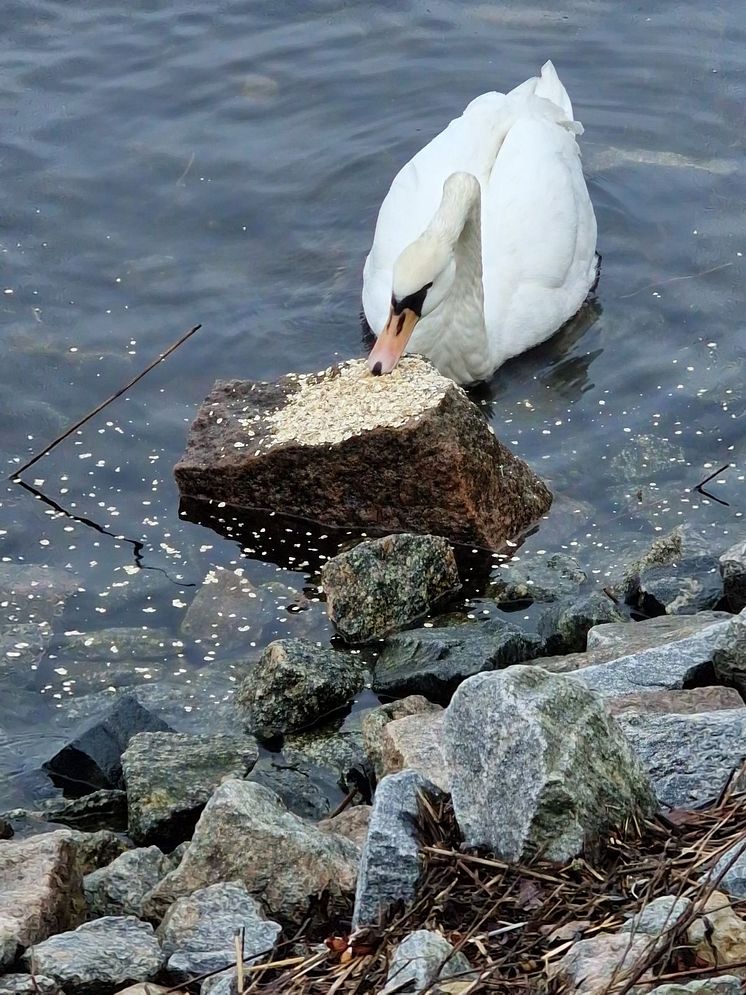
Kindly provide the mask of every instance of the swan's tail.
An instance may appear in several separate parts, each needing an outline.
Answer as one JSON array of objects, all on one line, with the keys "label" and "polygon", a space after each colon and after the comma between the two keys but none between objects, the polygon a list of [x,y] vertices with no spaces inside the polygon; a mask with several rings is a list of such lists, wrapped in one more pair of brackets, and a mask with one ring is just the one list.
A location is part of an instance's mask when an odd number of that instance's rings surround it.
[{"label": "swan's tail", "polygon": [[540,76],[537,81],[535,95],[549,100],[561,109],[570,121],[574,120],[572,104],[565,88],[561,82],[552,62],[548,60],[542,67]]}]

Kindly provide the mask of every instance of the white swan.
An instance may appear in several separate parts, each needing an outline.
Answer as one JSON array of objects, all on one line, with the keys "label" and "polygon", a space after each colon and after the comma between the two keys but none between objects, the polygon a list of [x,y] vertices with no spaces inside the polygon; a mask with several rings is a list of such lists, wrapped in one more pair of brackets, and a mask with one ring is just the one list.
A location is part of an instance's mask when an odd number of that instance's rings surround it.
[{"label": "white swan", "polygon": [[404,351],[427,355],[443,374],[462,384],[488,378],[505,360],[545,340],[579,310],[597,278],[596,221],[584,179],[575,137],[583,127],[574,121],[570,100],[551,62],[544,64],[540,77],[528,80],[507,94],[492,92],[481,95],[403,167],[394,180],[379,212],[373,243],[364,268],[363,311],[377,339],[368,361],[373,373],[391,372]]}]

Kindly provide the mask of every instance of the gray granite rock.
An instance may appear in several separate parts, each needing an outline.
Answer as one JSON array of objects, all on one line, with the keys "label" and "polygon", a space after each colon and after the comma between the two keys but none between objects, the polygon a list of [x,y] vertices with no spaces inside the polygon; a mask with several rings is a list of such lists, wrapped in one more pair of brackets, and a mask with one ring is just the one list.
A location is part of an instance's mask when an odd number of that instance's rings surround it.
[{"label": "gray granite rock", "polygon": [[444,712],[415,714],[396,719],[384,726],[381,737],[381,756],[384,775],[408,769],[418,772],[446,793],[450,790],[450,773],[444,752],[443,733]]},{"label": "gray granite rock", "polygon": [[721,630],[713,655],[713,663],[715,674],[718,680],[725,684],[736,688],[742,696],[746,694],[746,608],[740,614],[736,616],[725,626]]},{"label": "gray granite rock", "polygon": [[495,670],[539,656],[543,652],[544,641],[540,636],[522,631],[511,623],[500,620],[492,620],[488,622],[440,628],[420,628],[388,637],[376,665],[372,686],[376,693],[394,696],[421,694],[431,700],[446,704],[459,684],[468,677],[481,672]]},{"label": "gray granite rock", "polygon": [[649,781],[614,719],[608,716],[600,698],[569,677],[551,675],[535,666],[517,666],[500,673],[478,675],[463,683],[456,693],[445,715],[445,751],[456,819],[468,845],[487,847],[512,863],[538,851],[551,860],[564,861],[597,844],[602,833],[623,824],[627,817],[639,811],[652,812],[655,804]]},{"label": "gray granite rock", "polygon": [[148,918],[160,918],[172,902],[201,888],[224,881],[243,881],[251,895],[259,899],[269,914],[283,922],[299,924],[304,920],[311,898],[326,892],[330,911],[345,905],[355,886],[359,851],[348,839],[321,831],[314,825],[290,813],[274,793],[260,785],[245,781],[227,780],[216,790],[199,819],[191,842],[179,866],[162,880],[148,896],[145,907]]},{"label": "gray granite rock", "polygon": [[695,714],[744,707],[744,700],[735,688],[715,686],[682,690],[648,691],[640,693],[626,694],[616,697],[605,698],[605,703],[611,715],[618,715],[628,712],[669,713],[678,714]]},{"label": "gray granite rock", "polygon": [[628,569],[622,585],[625,600],[648,614],[655,614],[663,611],[667,614],[691,614],[716,607],[723,597],[724,593],[718,555],[713,550],[711,544],[693,526],[681,525],[665,536],[655,539],[646,553]]},{"label": "gray granite rock", "polygon": [[387,703],[373,709],[364,715],[361,724],[363,743],[366,752],[372,764],[377,777],[383,777],[387,772],[383,751],[384,740],[383,735],[385,727],[389,722],[415,714],[438,714],[442,712],[442,707],[429,701],[423,695],[411,695],[402,699]]},{"label": "gray granite rock", "polygon": [[659,937],[676,926],[679,920],[687,913],[692,903],[690,899],[671,895],[672,896],[662,896],[648,903],[638,914],[631,916],[621,928],[621,932],[648,935]]},{"label": "gray granite rock", "polygon": [[100,789],[84,796],[70,799],[62,797],[51,799],[43,803],[41,808],[43,817],[49,821],[54,822],[84,831],[95,831],[104,827],[117,831],[125,831],[127,824],[127,798],[124,790],[114,789]]},{"label": "gray granite rock", "polygon": [[488,589],[488,594],[499,604],[521,601],[550,602],[564,598],[573,599],[579,595],[582,587],[588,580],[588,576],[575,558],[565,554],[554,554],[547,558],[536,556],[531,557],[526,561],[510,561],[500,565],[496,576]]},{"label": "gray granite rock", "polygon": [[717,889],[739,899],[746,898],[746,850],[743,839],[728,849],[719,859],[707,876],[710,881],[718,878]]},{"label": "gray granite rock", "polygon": [[156,846],[137,848],[125,852],[108,865],[86,875],[83,881],[83,887],[88,910],[88,917],[92,919],[108,916],[141,916],[143,898],[172,868],[171,860]]},{"label": "gray granite rock", "polygon": [[336,722],[318,726],[312,729],[288,734],[283,740],[283,757],[290,763],[310,763],[322,768],[326,768],[330,775],[336,776],[338,787],[345,793],[365,781],[369,781],[372,773],[362,742],[361,713],[352,712],[340,725]]},{"label": "gray granite rock", "polygon": [[60,933],[30,948],[24,956],[24,961],[30,968],[56,980],[68,995],[97,995],[101,993],[114,992],[131,982],[151,980],[163,965],[163,956],[152,926],[133,917],[108,916],[82,925],[73,931]]},{"label": "gray granite rock", "polygon": [[462,952],[455,952],[453,945],[440,933],[423,929],[411,933],[395,947],[390,960],[386,983],[381,995],[403,991],[416,993],[432,987],[438,979],[446,980],[457,975],[464,981],[468,981],[471,965]]},{"label": "gray granite rock", "polygon": [[728,609],[733,612],[739,612],[746,608],[746,541],[742,541],[735,544],[720,556],[719,562],[723,585],[724,593]]},{"label": "gray granite rock", "polygon": [[666,615],[645,619],[631,625],[627,623],[612,623],[595,626],[588,632],[587,647],[589,653],[601,654],[594,662],[601,662],[684,639],[710,629],[714,625],[719,622],[729,621],[732,617],[729,613],[721,611],[704,611],[691,615],[670,616]]},{"label": "gray granite rock", "polygon": [[563,956],[549,966],[549,979],[562,991],[573,992],[577,995],[604,995],[615,983],[624,984],[640,960],[651,953],[655,944],[651,936],[601,932],[593,936],[574,942]]},{"label": "gray granite rock", "polygon": [[4,842],[0,848],[0,970],[10,966],[22,950],[60,931],[76,925],[82,920],[84,908],[81,876],[74,844],[63,832],[50,833],[19,842]]},{"label": "gray granite rock", "polygon": [[586,649],[587,634],[592,627],[607,623],[623,623],[628,621],[610,598],[602,592],[594,591],[571,601],[563,599],[550,604],[541,615],[538,624],[538,633],[545,638],[546,653],[553,654],[579,652]]},{"label": "gray granite rock", "polygon": [[42,975],[20,974],[7,974],[0,976],[0,995],[62,995],[61,988],[55,980]]},{"label": "gray granite rock", "polygon": [[337,633],[349,643],[364,643],[381,638],[406,628],[422,618],[446,596],[459,589],[460,583],[454,554],[448,542],[439,536],[401,533],[363,542],[328,560],[322,568],[321,581],[326,597],[327,611]]},{"label": "gray granite rock", "polygon": [[242,882],[225,882],[209,886],[179,899],[170,907],[157,931],[169,971],[180,981],[234,965],[236,961],[235,937],[237,930],[244,930],[244,958],[246,962],[265,957],[273,948],[281,929],[279,924],[265,918],[261,908]]},{"label": "gray granite rock", "polygon": [[742,979],[733,975],[723,975],[696,979],[685,984],[672,983],[658,986],[651,990],[649,995],[742,995]]},{"label": "gray granite rock", "polygon": [[84,725],[68,744],[42,766],[60,787],[84,784],[94,788],[122,788],[122,775],[121,758],[132,737],[141,732],[150,731],[170,731],[168,724],[146,708],[133,695],[125,695],[116,699],[102,717]]},{"label": "gray granite rock", "polygon": [[414,899],[423,868],[417,824],[419,807],[418,796],[422,793],[437,797],[441,794],[435,786],[420,775],[412,771],[404,771],[382,778],[375,793],[367,837],[362,853],[356,891],[352,923],[353,931],[361,926],[377,924],[386,917],[390,908],[399,903],[408,904]]},{"label": "gray granite rock", "polygon": [[[721,635],[730,623],[726,620],[719,620],[679,639],[625,654],[617,648],[615,656],[601,663],[585,666],[572,674],[573,678],[605,697],[617,697],[621,695],[679,689],[696,684],[712,682],[714,678],[712,660]],[[635,629],[644,623],[637,623],[628,627]]]},{"label": "gray granite rock", "polygon": [[86,832],[75,829],[65,828],[56,830],[56,834],[69,840],[74,846],[78,870],[82,877],[101,867],[106,866],[131,847],[131,843],[122,836],[110,830],[99,830],[95,832]]},{"label": "gray granite rock", "polygon": [[733,770],[746,755],[746,708],[691,715],[633,713],[617,716],[617,721],[627,736],[635,753],[648,773],[659,801],[672,807],[691,807],[716,798],[728,780]]},{"label": "gray granite rock", "polygon": [[264,739],[311,725],[338,708],[347,705],[364,686],[364,669],[358,658],[299,639],[282,639],[271,643],[264,651],[259,662],[240,685],[236,695],[236,704],[248,731]]},{"label": "gray granite rock", "polygon": [[190,837],[200,813],[215,789],[228,776],[242,777],[251,770],[259,755],[253,739],[238,735],[193,736],[179,733],[144,733],[134,737],[122,757],[122,763],[128,798],[129,834],[136,843],[147,844],[155,843],[169,850]]}]

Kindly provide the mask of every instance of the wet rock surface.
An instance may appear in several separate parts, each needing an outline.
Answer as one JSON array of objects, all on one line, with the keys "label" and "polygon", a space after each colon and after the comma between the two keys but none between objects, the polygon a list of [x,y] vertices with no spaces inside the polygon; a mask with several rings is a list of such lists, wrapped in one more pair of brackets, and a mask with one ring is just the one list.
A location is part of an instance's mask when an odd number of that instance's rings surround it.
[{"label": "wet rock surface", "polygon": [[435,628],[420,628],[388,637],[374,670],[373,689],[376,693],[397,696],[419,694],[446,705],[459,684],[468,677],[481,672],[495,670],[538,657],[543,651],[544,641],[540,636],[525,632],[513,624],[500,620],[481,623]]},{"label": "wet rock surface", "polygon": [[117,698],[102,717],[84,726],[65,747],[43,765],[54,781],[64,788],[85,786],[89,788],[123,788],[121,758],[132,737],[141,732],[170,731],[168,724],[141,704],[133,694]]},{"label": "wet rock surface", "polygon": [[588,581],[588,576],[577,560],[565,554],[554,554],[546,558],[534,557],[528,562],[510,562],[501,566],[497,575],[490,585],[487,593],[499,604],[527,601],[551,602],[565,598],[573,600],[580,594],[582,586]]},{"label": "wet rock surface", "polygon": [[142,916],[143,897],[172,869],[171,859],[155,846],[139,848],[126,851],[109,864],[86,875],[82,882],[89,918],[93,919],[108,916]]},{"label": "wet rock surface", "polygon": [[654,800],[647,777],[616,722],[607,715],[601,699],[570,678],[552,675],[537,667],[517,666],[501,673],[476,675],[459,688],[445,714],[445,754],[450,773],[454,812],[467,844],[487,847],[512,863],[539,851],[552,860],[565,860],[597,844],[601,833],[611,828],[611,814],[622,823],[628,814],[654,811]]},{"label": "wet rock surface", "polygon": [[261,907],[241,882],[226,882],[209,886],[179,899],[170,907],[157,931],[168,969],[176,978],[184,980],[234,965],[236,961],[235,935],[238,930],[242,931],[244,960],[249,963],[262,954],[265,959],[273,947],[282,928],[278,924],[265,918]]},{"label": "wet rock surface", "polygon": [[276,640],[265,649],[260,660],[240,686],[236,694],[236,705],[248,731],[263,739],[306,727],[338,708],[347,705],[363,687],[364,673],[362,664],[355,658],[337,651],[323,648],[304,639]]},{"label": "wet rock surface", "polygon": [[150,894],[146,903],[147,915],[159,918],[173,901],[204,887],[226,881],[242,881],[251,895],[260,901],[265,912],[281,921],[300,925],[308,911],[310,899],[324,892],[328,894],[331,908],[345,902],[354,889],[359,855],[359,849],[347,839],[321,830],[289,812],[274,793],[259,784],[229,779],[217,789],[200,817],[190,844],[179,866],[162,880]]},{"label": "wet rock surface", "polygon": [[646,553],[628,569],[621,587],[626,601],[648,614],[690,614],[715,608],[724,597],[723,579],[720,573],[719,557],[707,540],[690,525],[681,525],[665,536],[655,539]]},{"label": "wet rock surface", "polygon": [[47,834],[20,842],[4,842],[0,848],[0,970],[11,965],[22,950],[54,934],[78,924],[83,916],[84,905],[81,875],[75,846],[65,832]]},{"label": "wet rock surface", "polygon": [[78,580],[67,570],[30,564],[0,563],[0,624],[9,626],[28,623],[49,625],[62,611],[68,598],[78,589]]},{"label": "wet rock surface", "polygon": [[379,784],[374,798],[368,832],[361,856],[352,922],[353,930],[361,926],[378,924],[392,906],[399,903],[406,904],[413,900],[422,871],[422,860],[417,826],[419,807],[418,797],[421,793],[435,797],[440,794],[436,786],[414,771],[403,771],[384,778]]},{"label": "wet rock surface", "polygon": [[437,603],[460,587],[458,572],[453,552],[447,541],[441,537],[399,534],[363,542],[329,560],[322,568],[321,581],[326,596],[327,612],[338,634],[349,643],[363,643],[382,638],[407,627],[425,616]]},{"label": "wet rock surface", "polygon": [[551,604],[539,618],[538,633],[545,638],[545,652],[549,654],[580,652],[586,649],[587,635],[592,627],[606,623],[622,623],[627,620],[611,599],[602,592],[592,592],[572,601],[564,599]]},{"label": "wet rock surface", "polygon": [[746,606],[746,540],[735,544],[723,553],[719,559],[720,570],[722,578],[724,595],[728,609],[733,612],[741,612]]},{"label": "wet rock surface", "polygon": [[717,798],[734,770],[746,755],[746,708],[693,715],[653,715],[633,713],[618,716],[617,720],[628,738],[635,753],[648,773],[658,800],[662,803],[674,807],[690,807]]},{"label": "wet rock surface", "polygon": [[102,992],[114,992],[132,982],[149,980],[157,974],[163,964],[163,956],[151,925],[132,917],[119,917],[109,916],[84,924],[73,931],[60,933],[27,950],[24,960],[37,971],[56,980],[68,995],[95,995]]},{"label": "wet rock surface", "polygon": [[174,469],[181,496],[221,501],[238,508],[261,508],[318,520],[330,525],[372,527],[386,532],[405,531],[439,535],[494,548],[538,519],[551,504],[551,493],[526,464],[512,455],[490,431],[480,411],[461,390],[419,357],[406,357],[389,377],[371,378],[364,360],[355,360],[315,375],[289,375],[274,383],[234,381],[217,383],[203,404],[190,431],[186,452]]},{"label": "wet rock surface", "polygon": [[205,654],[227,656],[239,651],[248,651],[260,636],[264,623],[266,593],[256,588],[240,569],[234,570],[218,567],[208,573],[187,610],[181,625],[181,635],[198,643]]},{"label": "wet rock surface", "polygon": [[238,735],[193,736],[179,733],[144,733],[134,737],[122,758],[128,800],[129,834],[135,842],[146,844],[156,843],[169,850],[190,837],[200,813],[219,784],[229,776],[243,777],[250,771],[259,756],[253,739]]}]

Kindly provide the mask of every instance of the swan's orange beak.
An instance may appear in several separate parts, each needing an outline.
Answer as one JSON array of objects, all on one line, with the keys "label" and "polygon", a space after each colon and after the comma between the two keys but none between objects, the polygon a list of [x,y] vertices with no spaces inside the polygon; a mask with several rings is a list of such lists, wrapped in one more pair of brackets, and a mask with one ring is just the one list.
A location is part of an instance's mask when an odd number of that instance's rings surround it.
[{"label": "swan's orange beak", "polygon": [[374,375],[392,372],[402,356],[420,315],[408,308],[404,308],[397,315],[392,307],[386,324],[378,338],[368,358],[368,367]]}]

